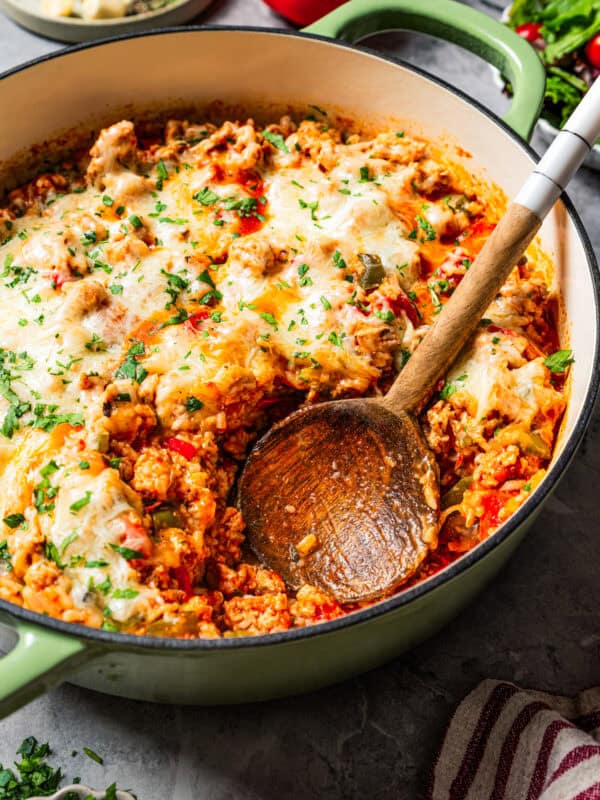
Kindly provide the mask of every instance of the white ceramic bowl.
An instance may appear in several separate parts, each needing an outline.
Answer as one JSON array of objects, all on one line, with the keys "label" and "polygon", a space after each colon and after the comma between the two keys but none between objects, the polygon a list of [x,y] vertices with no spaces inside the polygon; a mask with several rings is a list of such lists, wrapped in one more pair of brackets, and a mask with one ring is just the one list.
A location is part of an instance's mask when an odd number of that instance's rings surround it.
[{"label": "white ceramic bowl", "polygon": [[[105,796],[105,791],[96,791],[82,784],[72,784],[64,787],[51,796],[41,797],[33,797],[28,800],[62,800],[70,794],[74,794],[82,800],[86,800],[86,798],[93,798],[93,800],[104,800]],[[135,800],[134,796],[128,792],[117,789],[116,796],[117,800]]]},{"label": "white ceramic bowl", "polygon": [[44,14],[41,9],[41,0],[0,0],[0,10],[20,25],[36,33],[48,38],[63,42],[77,43],[140,31],[153,29],[161,26],[178,25],[192,20],[210,4],[213,0],[175,0],[165,7],[144,13],[110,19],[87,20],[75,17],[55,17]]}]

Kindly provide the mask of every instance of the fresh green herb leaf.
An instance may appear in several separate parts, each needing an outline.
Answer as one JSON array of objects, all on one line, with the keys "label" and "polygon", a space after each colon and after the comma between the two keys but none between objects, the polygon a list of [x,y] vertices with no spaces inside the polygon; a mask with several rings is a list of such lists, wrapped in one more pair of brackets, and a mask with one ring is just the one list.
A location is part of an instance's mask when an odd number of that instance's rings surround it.
[{"label": "fresh green herb leaf", "polygon": [[545,366],[553,373],[557,374],[561,374],[565,373],[568,366],[574,362],[573,353],[571,349],[565,349],[563,350],[559,350],[545,358],[544,361]]},{"label": "fresh green herb leaf", "polygon": [[83,497],[77,500],[70,504],[69,508],[71,513],[75,514],[83,508],[88,505],[90,501],[92,496],[92,492],[88,490]]},{"label": "fresh green herb leaf", "polygon": [[204,403],[196,397],[192,396],[187,398],[185,405],[187,412],[193,412],[198,411],[204,407]]},{"label": "fresh green herb leaf", "polygon": [[15,513],[9,515],[3,519],[3,522],[9,527],[13,529],[17,528],[25,522],[25,518],[23,514],[19,513]]},{"label": "fresh green herb leaf", "polygon": [[87,756],[98,764],[102,765],[104,762],[103,758],[88,747],[83,747],[83,751]]},{"label": "fresh green herb leaf", "polygon": [[137,559],[141,559],[145,558],[144,554],[139,551],[126,547],[110,543],[109,542],[109,547],[119,554],[127,560]]},{"label": "fresh green herb leaf", "polygon": [[285,153],[289,153],[289,150],[282,135],[273,133],[265,129],[262,133],[263,137],[271,144],[278,149]]}]

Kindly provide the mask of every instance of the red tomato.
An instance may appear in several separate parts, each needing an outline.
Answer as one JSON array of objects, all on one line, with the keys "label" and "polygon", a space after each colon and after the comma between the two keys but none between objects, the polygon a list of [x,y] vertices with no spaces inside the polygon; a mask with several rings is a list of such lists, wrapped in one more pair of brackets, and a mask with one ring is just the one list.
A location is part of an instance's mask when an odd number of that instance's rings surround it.
[{"label": "red tomato", "polygon": [[541,38],[540,32],[542,27],[542,23],[538,23],[528,22],[530,23],[525,23],[519,26],[515,29],[517,34],[518,34],[529,42],[532,43]]},{"label": "red tomato", "polygon": [[184,324],[190,330],[197,330],[201,329],[203,321],[209,318],[209,311],[206,309],[200,309],[202,310],[192,313],[188,318]]},{"label": "red tomato", "polygon": [[129,515],[124,515],[121,519],[123,527],[123,532],[121,536],[121,542],[122,546],[140,553],[145,557],[149,556],[152,550],[152,545],[147,533],[140,523]]},{"label": "red tomato", "polygon": [[298,25],[302,26],[311,24],[331,11],[338,6],[342,4],[346,0],[264,0],[264,2],[283,17]]},{"label": "red tomato", "polygon": [[600,70],[600,33],[597,34],[589,40],[585,48],[585,56],[590,65]]},{"label": "red tomato", "polygon": [[167,438],[167,448],[173,452],[177,452],[178,453],[188,460],[190,460],[197,454],[197,448],[187,441],[174,437]]}]

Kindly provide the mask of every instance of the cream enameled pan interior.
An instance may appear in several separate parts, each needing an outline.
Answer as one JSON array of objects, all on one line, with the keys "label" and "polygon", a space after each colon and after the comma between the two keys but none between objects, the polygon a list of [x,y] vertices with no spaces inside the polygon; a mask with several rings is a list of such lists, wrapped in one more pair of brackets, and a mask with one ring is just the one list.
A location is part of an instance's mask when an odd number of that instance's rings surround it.
[{"label": "cream enameled pan interior", "polygon": [[[29,67],[0,81],[0,183],[14,182],[14,156],[75,129],[85,132],[126,115],[166,108],[203,108],[219,100],[227,106],[244,108],[256,115],[258,109],[268,108],[273,112],[315,104],[372,123],[396,121],[405,129],[435,139],[459,144],[471,154],[467,167],[499,185],[510,196],[514,195],[533,165],[526,151],[492,119],[435,82],[378,57],[337,44],[294,36],[256,31],[214,30],[182,30],[114,42],[77,51]],[[556,458],[574,429],[592,379],[594,353],[598,334],[593,281],[583,244],[563,205],[558,203],[541,230],[543,247],[556,263],[556,276],[566,311],[565,335],[576,359],[572,374],[571,397]],[[31,160],[20,158],[21,166]]]}]

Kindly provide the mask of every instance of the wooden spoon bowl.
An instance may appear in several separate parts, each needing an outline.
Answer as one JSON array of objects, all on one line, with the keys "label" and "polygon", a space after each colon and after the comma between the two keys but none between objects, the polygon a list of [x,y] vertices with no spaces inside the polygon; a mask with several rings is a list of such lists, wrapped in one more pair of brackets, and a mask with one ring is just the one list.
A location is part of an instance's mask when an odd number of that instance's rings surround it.
[{"label": "wooden spoon bowl", "polygon": [[406,413],[394,414],[376,400],[355,399],[305,407],[272,428],[251,453],[239,485],[239,505],[252,536],[252,547],[262,560],[280,573],[288,585],[296,590],[306,583],[320,588],[345,603],[370,600],[391,592],[417,568],[437,541],[439,506],[439,479],[437,465],[413,416]]}]

